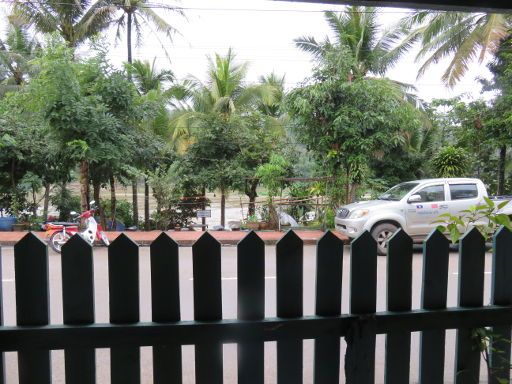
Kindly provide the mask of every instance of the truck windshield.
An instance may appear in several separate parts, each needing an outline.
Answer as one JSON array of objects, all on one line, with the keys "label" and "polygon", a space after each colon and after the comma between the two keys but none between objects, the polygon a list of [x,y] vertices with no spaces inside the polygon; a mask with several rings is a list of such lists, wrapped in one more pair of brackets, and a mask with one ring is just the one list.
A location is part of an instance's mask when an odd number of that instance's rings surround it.
[{"label": "truck windshield", "polygon": [[388,200],[397,201],[401,200],[404,196],[414,188],[420,184],[418,183],[408,182],[406,183],[398,184],[387,191],[383,194],[378,197],[379,200]]}]

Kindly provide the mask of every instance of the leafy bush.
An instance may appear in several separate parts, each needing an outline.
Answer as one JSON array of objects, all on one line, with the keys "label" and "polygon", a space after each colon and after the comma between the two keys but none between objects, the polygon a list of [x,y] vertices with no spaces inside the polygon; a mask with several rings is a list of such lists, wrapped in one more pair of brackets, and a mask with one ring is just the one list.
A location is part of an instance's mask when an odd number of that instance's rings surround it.
[{"label": "leafy bush", "polygon": [[53,194],[51,195],[50,200],[51,204],[59,211],[59,221],[66,221],[70,219],[70,212],[73,211],[80,212],[81,208],[80,201],[80,197],[72,194],[72,192],[63,185],[59,185]]},{"label": "leafy bush", "polygon": [[434,173],[437,177],[463,177],[467,171],[469,164],[469,156],[466,150],[462,148],[452,146],[448,146],[441,149],[438,153],[432,160],[432,166]]},{"label": "leafy bush", "polygon": [[[133,215],[132,204],[125,200],[116,200],[116,220],[120,221],[127,227],[133,226]],[[101,204],[105,212],[106,217],[110,219],[111,209],[111,200],[102,200]]]},{"label": "leafy bush", "polygon": [[512,231],[512,226],[510,218],[505,214],[496,213],[496,211],[502,208],[509,203],[507,200],[496,205],[493,201],[484,196],[485,204],[470,207],[466,210],[462,210],[460,215],[454,215],[447,213],[440,215],[438,220],[433,223],[441,223],[437,228],[443,233],[448,232],[453,243],[457,242],[462,236],[465,233],[472,228],[476,227],[484,237],[488,241],[500,226],[504,226]]}]

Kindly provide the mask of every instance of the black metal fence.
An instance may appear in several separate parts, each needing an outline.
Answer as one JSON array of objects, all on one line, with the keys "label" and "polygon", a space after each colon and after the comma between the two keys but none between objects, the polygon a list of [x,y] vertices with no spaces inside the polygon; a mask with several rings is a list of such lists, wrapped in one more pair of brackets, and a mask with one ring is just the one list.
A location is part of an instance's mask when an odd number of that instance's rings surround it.
[{"label": "black metal fence", "polygon": [[[510,346],[512,315],[512,234],[503,227],[494,237],[491,305],[483,306],[485,252],[485,241],[475,228],[460,241],[458,307],[447,309],[449,242],[441,233],[433,232],[425,242],[423,250],[422,310],[411,310],[413,241],[401,230],[390,240],[387,261],[387,312],[376,312],[377,267],[376,244],[367,232],[351,243],[350,314],[341,314],[343,242],[328,231],[317,244],[316,295],[315,316],[303,316],[303,242],[293,231],[288,232],[276,245],[276,288],[277,318],[264,318],[265,250],[263,241],[252,231],[239,243],[237,261],[238,319],[223,319],[221,293],[221,245],[207,232],[193,246],[194,321],[180,321],[178,244],[163,233],[150,246],[152,322],[139,322],[139,280],[138,245],[122,234],[108,248],[110,324],[95,323],[92,248],[77,235],[64,246],[62,252],[63,325],[49,325],[48,251],[46,245],[33,234],[26,235],[14,248],[14,256],[17,326],[0,326],[0,352],[18,351],[19,383],[51,383],[50,350],[64,349],[66,383],[95,383],[95,348],[110,348],[111,383],[140,383],[140,346],[153,346],[153,377],[155,383],[182,383],[181,345],[195,345],[195,377],[198,384],[223,383],[223,343],[238,343],[238,383],[264,383],[264,341],[277,341],[277,380],[279,384],[303,382],[303,339],[314,339],[314,382],[319,384],[338,383],[340,375],[340,338],[344,337],[347,343],[345,359],[345,382],[362,384],[375,382],[375,343],[377,334],[386,334],[385,357],[385,381],[390,384],[409,383],[412,332],[421,331],[419,381],[424,384],[443,383],[445,364],[445,329],[457,329],[454,383],[477,383],[480,375],[480,353],[472,329],[491,325],[494,339],[489,362],[493,376],[489,383],[509,382]],[[5,381],[4,367],[1,363],[0,382]]]}]

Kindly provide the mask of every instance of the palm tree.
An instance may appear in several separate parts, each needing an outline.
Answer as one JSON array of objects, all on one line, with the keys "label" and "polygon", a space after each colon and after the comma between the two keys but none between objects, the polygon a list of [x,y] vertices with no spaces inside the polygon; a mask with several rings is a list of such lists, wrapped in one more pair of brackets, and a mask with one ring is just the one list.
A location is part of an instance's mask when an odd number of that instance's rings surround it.
[{"label": "palm tree", "polygon": [[[128,62],[132,64],[132,32],[135,31],[136,37],[136,45],[140,44],[143,34],[142,27],[145,25],[149,27],[154,26],[157,32],[164,33],[168,38],[172,38],[172,35],[178,31],[161,17],[152,9],[155,5],[145,0],[100,0],[95,4],[94,9],[101,9],[103,13],[107,13],[113,18],[113,23],[116,27],[116,38],[121,39],[121,30],[126,29],[127,57]],[[178,7],[160,5],[161,8],[174,12],[182,16],[184,15],[183,11]]]},{"label": "palm tree", "polygon": [[512,22],[512,16],[502,14],[423,11],[416,11],[404,19],[398,24],[404,39],[400,45],[401,49],[407,49],[419,41],[421,48],[416,57],[417,61],[424,60],[418,72],[418,77],[422,76],[430,66],[445,58],[452,57],[447,68],[442,76],[442,80],[452,88],[467,72],[469,64],[477,60],[481,63],[490,54],[495,54],[503,41],[511,34]]},{"label": "palm tree", "polygon": [[[170,39],[177,30],[169,24],[152,9],[153,5],[149,4],[146,0],[99,0],[92,8],[100,10],[111,17],[116,28],[116,35],[117,39],[121,39],[121,31],[126,28],[127,60],[130,65],[133,61],[132,52],[132,31],[134,28],[136,35],[136,43],[140,44],[142,36],[142,25],[150,26],[153,25],[157,31],[165,33]],[[138,193],[137,178],[132,179],[132,197],[133,217],[134,225],[138,225]],[[183,15],[182,10],[176,7],[161,6],[164,8]]]},{"label": "palm tree", "polygon": [[90,0],[13,0],[12,13],[11,18],[18,20],[34,28],[39,32],[46,33],[58,32],[71,48],[75,48],[89,38],[105,29],[108,25],[110,21],[110,13],[105,9],[94,7],[90,7]]},{"label": "palm tree", "polygon": [[381,32],[381,27],[378,22],[378,12],[376,8],[370,7],[348,6],[345,12],[337,13],[330,11],[325,12],[325,18],[334,36],[334,42],[327,37],[321,42],[317,42],[315,38],[310,36],[305,36],[295,39],[296,46],[302,50],[311,53],[316,58],[320,59],[325,58],[328,53],[341,48],[346,49],[350,52],[353,60],[351,75],[354,78],[364,77],[368,74],[383,75],[400,57],[406,49],[395,48],[400,35],[395,29]]},{"label": "palm tree", "polygon": [[[186,151],[187,146],[194,142],[194,130],[199,129],[198,124],[206,115],[217,114],[227,119],[233,114],[248,108],[258,108],[264,100],[268,105],[272,105],[276,92],[276,88],[269,84],[260,84],[248,86],[244,83],[248,67],[247,63],[238,64],[234,61],[236,56],[230,48],[225,57],[217,54],[213,57],[209,57],[208,80],[204,83],[195,78],[189,79],[188,83],[190,91],[190,97],[191,105],[177,110],[173,115],[172,122],[174,141],[181,145],[181,150]],[[225,206],[226,190],[221,189],[221,226],[225,225]]]},{"label": "palm tree", "polygon": [[39,48],[39,44],[36,40],[29,37],[25,28],[11,20],[10,22],[5,40],[0,39],[0,96],[6,92],[10,91],[14,91],[20,88],[27,81],[31,71],[29,61],[35,57],[35,51]]},{"label": "palm tree", "polygon": [[[166,89],[162,88],[167,84],[175,81],[174,73],[170,70],[157,70],[155,67],[155,58],[151,64],[147,61],[136,60],[132,63],[127,63],[125,66],[128,73],[131,77],[140,95],[144,97],[149,101],[161,105],[155,118],[144,122],[141,128],[155,135],[161,136],[170,141],[171,137],[169,128],[170,120],[169,114],[165,105],[172,104],[173,100],[184,98],[186,93],[181,85],[174,85]],[[145,176],[144,203],[144,222],[145,229],[149,230],[149,189],[148,178]]]}]

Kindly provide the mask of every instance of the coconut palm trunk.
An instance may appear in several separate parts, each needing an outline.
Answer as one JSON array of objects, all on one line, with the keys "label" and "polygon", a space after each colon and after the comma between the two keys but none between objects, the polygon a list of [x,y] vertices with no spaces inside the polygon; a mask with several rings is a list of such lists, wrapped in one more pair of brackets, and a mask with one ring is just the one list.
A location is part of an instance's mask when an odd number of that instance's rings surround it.
[{"label": "coconut palm trunk", "polygon": [[89,209],[89,164],[87,160],[82,160],[80,166],[80,197],[81,211],[85,211]]},{"label": "coconut palm trunk", "polygon": [[225,215],[226,197],[226,192],[224,187],[222,187],[221,190],[221,226],[224,227],[225,225]]},{"label": "coconut palm trunk", "polygon": [[502,145],[499,150],[498,176],[497,194],[499,195],[503,195],[505,191],[505,171],[506,161],[507,147],[504,145]]},{"label": "coconut palm trunk", "polygon": [[117,207],[116,194],[115,179],[113,175],[111,174],[109,178],[110,187],[111,199],[111,210],[110,214],[111,224],[111,230],[115,230],[116,228],[116,211]]}]

